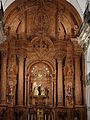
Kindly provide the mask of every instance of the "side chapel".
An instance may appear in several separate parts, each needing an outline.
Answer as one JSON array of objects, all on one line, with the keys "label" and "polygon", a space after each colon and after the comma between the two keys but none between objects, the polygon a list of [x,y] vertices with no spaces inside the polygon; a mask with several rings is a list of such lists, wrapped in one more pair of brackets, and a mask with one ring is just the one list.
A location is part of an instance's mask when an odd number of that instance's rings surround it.
[{"label": "side chapel", "polygon": [[78,13],[74,7],[69,3],[65,0],[16,0],[6,9],[3,19],[4,33],[6,37],[2,43],[0,43],[0,120],[86,120],[86,103],[85,98],[86,92],[85,94],[86,89],[85,80],[85,67],[84,52],[78,43],[77,37],[78,33],[81,23],[81,19]]}]

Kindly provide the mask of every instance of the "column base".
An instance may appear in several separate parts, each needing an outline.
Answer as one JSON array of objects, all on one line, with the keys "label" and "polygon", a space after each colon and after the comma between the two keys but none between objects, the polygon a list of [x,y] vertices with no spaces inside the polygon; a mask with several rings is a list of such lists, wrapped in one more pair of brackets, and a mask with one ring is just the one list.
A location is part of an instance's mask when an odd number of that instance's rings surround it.
[{"label": "column base", "polygon": [[63,103],[59,102],[58,102],[57,106],[59,107],[63,107]]}]

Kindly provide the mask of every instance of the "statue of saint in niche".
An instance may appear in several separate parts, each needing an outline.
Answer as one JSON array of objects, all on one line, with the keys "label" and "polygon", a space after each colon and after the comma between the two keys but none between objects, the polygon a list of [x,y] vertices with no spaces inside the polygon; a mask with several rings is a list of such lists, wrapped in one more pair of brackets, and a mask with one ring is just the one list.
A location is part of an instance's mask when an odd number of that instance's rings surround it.
[{"label": "statue of saint in niche", "polygon": [[37,85],[37,83],[33,83],[32,91],[34,96],[45,96],[46,95],[46,91],[44,87],[41,85]]}]

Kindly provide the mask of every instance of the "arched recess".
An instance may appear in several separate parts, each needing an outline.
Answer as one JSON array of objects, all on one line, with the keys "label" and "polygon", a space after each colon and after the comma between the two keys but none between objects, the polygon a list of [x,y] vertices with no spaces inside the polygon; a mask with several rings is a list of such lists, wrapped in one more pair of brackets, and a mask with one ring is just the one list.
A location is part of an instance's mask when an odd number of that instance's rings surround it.
[{"label": "arched recess", "polygon": [[37,60],[35,61],[30,62],[32,61],[30,61],[28,62],[26,66],[27,66],[26,69],[26,76],[29,76],[30,70],[31,69],[33,65],[40,63],[41,63],[45,64],[49,67],[52,74],[55,74],[55,69],[53,65],[51,65],[53,64],[48,61],[42,60]]},{"label": "arched recess", "polygon": [[51,101],[52,105],[53,105],[54,100],[53,102],[54,86],[54,78],[55,72],[54,68],[52,64],[46,61],[35,61],[33,62],[28,64],[26,71],[26,104],[33,105],[39,105],[39,104],[48,106]]},{"label": "arched recess", "polygon": [[[11,28],[11,32],[13,32],[15,34],[17,31],[18,29],[19,34],[24,34],[24,33],[30,36],[35,34],[32,34],[35,32],[34,29],[36,27],[34,23],[32,22],[33,20],[33,18],[31,14],[35,15],[33,13],[34,11],[34,7],[32,7],[31,1],[27,1],[23,0],[23,1],[19,2],[21,1],[16,1],[14,2],[6,9],[4,19],[5,28],[6,30],[8,26],[9,27]],[[81,19],[79,14],[75,8],[69,3],[67,1],[63,0],[62,1],[58,0],[58,4],[60,5],[59,8],[61,10],[63,6],[64,12],[63,10],[63,15],[62,15],[60,17],[62,26],[61,24],[61,26],[63,33],[64,34],[68,34],[72,36],[73,38],[72,29],[74,29],[74,26],[77,26],[78,28],[78,30],[81,24]],[[50,3],[48,4],[46,4],[46,8],[48,11],[48,13],[46,17],[48,17],[50,20],[48,33],[47,34],[52,37],[55,37],[55,28],[56,30],[55,25],[56,27],[55,18],[56,11],[55,7],[57,6],[57,1],[54,2],[50,1],[48,2]],[[51,6],[50,4],[54,4],[52,6],[53,7],[48,7],[48,5],[50,5]],[[50,11],[53,11],[54,9],[54,12],[50,13],[49,12]],[[22,24],[21,25],[19,24],[22,20]],[[61,18],[63,16],[63,17],[61,20]],[[31,12],[32,10],[33,12]]]}]

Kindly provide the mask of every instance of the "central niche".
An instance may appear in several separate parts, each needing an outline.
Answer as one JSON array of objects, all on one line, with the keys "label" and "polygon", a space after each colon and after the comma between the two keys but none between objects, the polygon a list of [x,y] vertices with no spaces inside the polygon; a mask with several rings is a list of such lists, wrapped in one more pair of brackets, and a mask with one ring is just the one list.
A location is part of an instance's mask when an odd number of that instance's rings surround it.
[{"label": "central niche", "polygon": [[38,63],[34,64],[31,68],[31,92],[33,97],[47,97],[49,93],[51,80],[51,72],[50,68],[47,64],[43,63]]}]

